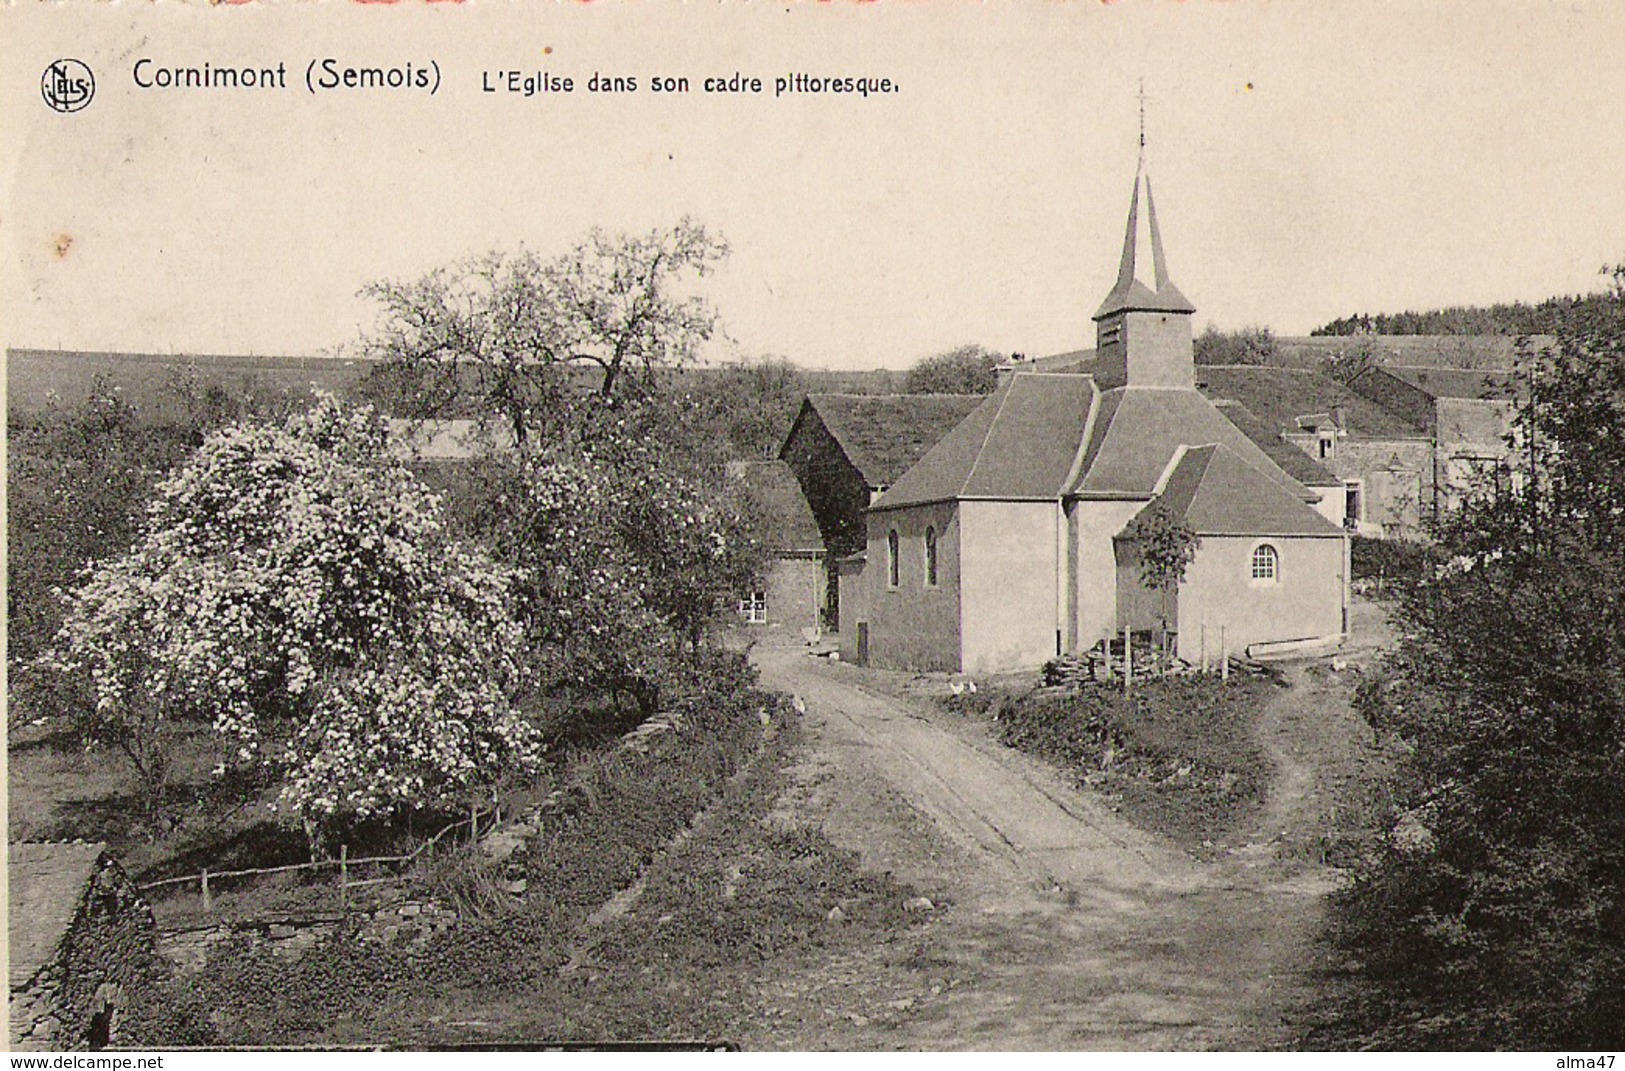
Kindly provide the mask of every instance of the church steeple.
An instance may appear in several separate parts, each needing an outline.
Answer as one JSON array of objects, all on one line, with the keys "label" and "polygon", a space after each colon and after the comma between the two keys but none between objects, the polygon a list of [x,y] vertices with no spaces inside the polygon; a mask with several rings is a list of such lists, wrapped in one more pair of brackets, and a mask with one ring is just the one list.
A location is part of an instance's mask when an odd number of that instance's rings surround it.
[{"label": "church steeple", "polygon": [[1142,88],[1140,149],[1123,250],[1116,282],[1095,314],[1097,362],[1105,386],[1192,387],[1195,381],[1191,321],[1195,308],[1170,279],[1146,161],[1144,122],[1144,96]]},{"label": "church steeple", "polygon": [[[1140,149],[1134,189],[1130,204],[1124,245],[1116,284],[1093,317],[1097,322],[1114,313],[1131,310],[1194,313],[1194,307],[1172,282],[1169,275],[1152,193],[1150,176],[1146,161],[1143,110]],[[1141,212],[1141,190],[1144,194],[1145,211]]]}]

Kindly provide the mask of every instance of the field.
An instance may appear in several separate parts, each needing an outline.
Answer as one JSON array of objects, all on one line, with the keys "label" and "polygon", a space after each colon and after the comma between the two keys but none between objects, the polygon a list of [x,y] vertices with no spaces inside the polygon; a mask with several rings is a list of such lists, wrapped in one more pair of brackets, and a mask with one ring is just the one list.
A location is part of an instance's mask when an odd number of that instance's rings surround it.
[{"label": "field", "polygon": [[155,420],[174,415],[166,411],[176,400],[165,388],[182,371],[195,368],[202,383],[218,383],[234,394],[302,394],[314,387],[340,394],[349,392],[369,370],[369,362],[350,359],[315,357],[236,356],[137,354],[16,349],[7,351],[6,383],[8,415],[17,416],[39,411],[55,399],[67,407],[81,404],[100,375],[130,403]]}]

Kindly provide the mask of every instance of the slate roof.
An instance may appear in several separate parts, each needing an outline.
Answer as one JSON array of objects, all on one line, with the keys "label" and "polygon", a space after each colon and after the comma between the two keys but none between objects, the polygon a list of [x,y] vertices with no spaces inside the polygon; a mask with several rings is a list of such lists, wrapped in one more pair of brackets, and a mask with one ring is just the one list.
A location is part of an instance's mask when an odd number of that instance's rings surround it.
[{"label": "slate roof", "polygon": [[1524,397],[1527,392],[1525,386],[1508,371],[1456,368],[1386,365],[1381,370],[1435,398],[1512,401]]},{"label": "slate roof", "polygon": [[963,498],[1045,500],[1070,495],[1100,498],[1150,498],[1169,460],[1181,446],[1206,443],[1223,445],[1298,501],[1316,501],[1319,496],[1276,462],[1215,405],[1193,388],[1119,388],[1101,393],[1090,376],[1056,373],[1016,373],[929,452],[871,507],[878,510]]},{"label": "slate roof", "polygon": [[1342,480],[1316,461],[1298,446],[1285,440],[1241,403],[1227,400],[1215,400],[1215,406],[1289,476],[1308,487],[1341,486]]},{"label": "slate roof", "polygon": [[882,509],[962,498],[1057,499],[1065,492],[1098,393],[1091,378],[1084,376],[1021,372],[1012,375],[910,468],[871,508]]},{"label": "slate roof", "polygon": [[[1150,176],[1145,170],[1142,157],[1129,210],[1125,239],[1117,281],[1093,317],[1097,321],[1123,311],[1168,311],[1188,314],[1194,312],[1194,307],[1172,282],[1169,275],[1154,204]],[[1140,226],[1140,201],[1143,187],[1147,226]]]},{"label": "slate roof", "polygon": [[8,846],[9,936],[9,979],[13,989],[26,985],[38,971],[55,957],[57,948],[73,920],[106,846],[100,843],[13,843]]},{"label": "slate roof", "polygon": [[1235,400],[1278,433],[1299,430],[1298,417],[1314,414],[1330,414],[1341,408],[1344,428],[1351,435],[1368,438],[1401,438],[1422,436],[1422,430],[1331,377],[1313,370],[1245,365],[1216,365],[1196,367],[1196,386],[1211,399]]},{"label": "slate roof", "polygon": [[871,488],[888,488],[985,399],[978,395],[878,395],[809,394],[796,423],[806,418],[809,409],[814,411]]},{"label": "slate roof", "polygon": [[1286,492],[1305,502],[1319,497],[1286,472],[1202,394],[1195,389],[1123,387],[1103,393],[1080,478],[1070,492],[1085,497],[1130,498],[1151,495],[1169,459],[1181,445],[1212,443],[1226,446],[1250,466],[1279,483]]},{"label": "slate roof", "polygon": [[771,550],[782,552],[823,552],[825,546],[820,530],[796,476],[787,463],[781,460],[739,462],[736,472],[763,513],[764,529]]},{"label": "slate roof", "polygon": [[1161,506],[1200,535],[1289,536],[1298,537],[1343,537],[1343,531],[1283,488],[1281,484],[1261,473],[1224,445],[1207,444],[1186,449],[1174,465],[1160,494],[1147,507]]}]

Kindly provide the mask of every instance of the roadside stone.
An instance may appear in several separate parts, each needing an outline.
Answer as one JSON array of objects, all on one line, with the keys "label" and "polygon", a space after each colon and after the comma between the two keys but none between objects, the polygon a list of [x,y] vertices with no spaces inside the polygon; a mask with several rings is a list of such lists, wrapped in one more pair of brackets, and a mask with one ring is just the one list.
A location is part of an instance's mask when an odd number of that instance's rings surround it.
[{"label": "roadside stone", "polygon": [[909,899],[903,903],[903,910],[908,913],[917,913],[934,911],[936,906],[932,900],[927,897],[921,896]]},{"label": "roadside stone", "polygon": [[836,905],[826,915],[827,920],[833,922],[839,922],[844,920],[845,914],[840,906]]}]

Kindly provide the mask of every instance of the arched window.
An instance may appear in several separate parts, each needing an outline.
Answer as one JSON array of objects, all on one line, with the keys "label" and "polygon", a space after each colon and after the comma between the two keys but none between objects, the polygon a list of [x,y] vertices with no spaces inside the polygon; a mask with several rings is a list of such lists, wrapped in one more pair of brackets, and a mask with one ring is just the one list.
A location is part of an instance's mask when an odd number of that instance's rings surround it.
[{"label": "arched window", "polygon": [[1251,577],[1254,582],[1273,583],[1279,579],[1279,569],[1278,552],[1271,544],[1261,544],[1253,550],[1251,561]]},{"label": "arched window", "polygon": [[934,526],[928,526],[925,532],[924,540],[925,562],[925,582],[927,586],[934,587],[938,585],[938,558],[937,533]]},{"label": "arched window", "polygon": [[895,588],[899,585],[899,536],[896,529],[892,529],[888,532],[887,543],[888,586]]}]

